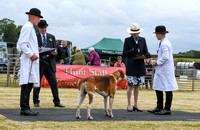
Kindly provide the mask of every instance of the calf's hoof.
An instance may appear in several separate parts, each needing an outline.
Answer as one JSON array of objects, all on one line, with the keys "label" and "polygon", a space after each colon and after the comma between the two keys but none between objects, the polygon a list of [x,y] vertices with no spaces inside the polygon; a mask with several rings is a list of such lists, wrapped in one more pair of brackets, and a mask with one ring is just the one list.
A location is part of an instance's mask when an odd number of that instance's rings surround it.
[{"label": "calf's hoof", "polygon": [[76,116],[76,119],[81,119],[81,118],[80,114],[79,116]]},{"label": "calf's hoof", "polygon": [[93,117],[92,116],[88,116],[88,120],[93,120]]},{"label": "calf's hoof", "polygon": [[109,116],[109,113],[107,112],[105,112],[105,116]]},{"label": "calf's hoof", "polygon": [[110,119],[111,118],[115,117],[113,115],[109,115]]}]

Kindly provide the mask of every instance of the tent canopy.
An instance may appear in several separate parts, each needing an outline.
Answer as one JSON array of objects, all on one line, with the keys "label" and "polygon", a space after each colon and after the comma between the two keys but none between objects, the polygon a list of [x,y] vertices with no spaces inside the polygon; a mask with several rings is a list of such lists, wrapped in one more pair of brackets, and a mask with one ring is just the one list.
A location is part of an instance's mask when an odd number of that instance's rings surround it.
[{"label": "tent canopy", "polygon": [[82,49],[82,52],[86,52],[87,53],[89,48],[92,47],[94,47],[95,51],[99,54],[102,55],[100,54],[105,55],[122,55],[123,47],[123,43],[121,39],[105,38],[104,38],[97,43],[89,47],[85,48]]}]

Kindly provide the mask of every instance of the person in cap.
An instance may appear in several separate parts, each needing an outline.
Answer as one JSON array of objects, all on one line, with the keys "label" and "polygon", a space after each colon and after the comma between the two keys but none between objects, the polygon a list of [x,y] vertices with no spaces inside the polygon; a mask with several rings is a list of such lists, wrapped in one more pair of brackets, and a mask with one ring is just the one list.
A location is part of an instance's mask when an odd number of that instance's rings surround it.
[{"label": "person in cap", "polygon": [[125,64],[122,62],[122,58],[123,57],[119,56],[117,57],[117,61],[114,65],[114,67],[121,67],[125,68]]},{"label": "person in cap", "polygon": [[[150,56],[147,46],[145,38],[139,36],[140,33],[143,29],[139,27],[140,26],[136,23],[132,23],[134,24],[131,24],[130,28],[127,29],[127,32],[132,36],[125,38],[123,50],[123,56],[127,58],[126,63],[126,74],[128,79],[128,83],[127,96],[128,102],[127,111],[130,112],[135,111],[142,112],[142,110],[138,108],[138,101],[139,89],[140,85],[144,85],[145,75],[146,75],[145,68],[144,59],[133,59],[140,56],[146,55]],[[132,90],[134,87],[134,103],[133,108],[132,110],[131,102],[131,98]]]},{"label": "person in cap", "polygon": [[21,53],[20,70],[20,80],[19,85],[21,86],[20,105],[21,108],[20,115],[36,116],[40,113],[31,110],[29,104],[30,93],[33,87],[38,87],[40,86],[39,73],[39,54],[38,43],[34,27],[34,24],[36,27],[40,20],[40,18],[43,18],[43,16],[41,16],[41,12],[40,10],[36,8],[33,8],[28,12],[25,13],[28,15],[28,22],[25,23],[22,28],[20,34],[19,38],[17,42],[17,50]]},{"label": "person in cap", "polygon": [[[58,52],[54,51],[49,54],[41,57],[40,60],[40,82],[43,76],[45,76],[48,81],[49,85],[50,85],[53,97],[53,102],[55,107],[66,107],[62,105],[61,106],[60,102],[58,89],[56,77],[55,73],[56,71],[56,62],[55,60],[57,53]],[[55,48],[57,47],[56,44],[55,36],[49,33],[47,33],[47,29],[48,25],[46,21],[47,20],[40,20],[39,24],[38,22],[38,28],[39,32],[37,35],[38,45],[41,49],[41,47],[48,48]],[[40,107],[40,102],[39,98],[40,88],[42,87],[36,87],[38,88],[34,88],[33,95],[33,102],[35,107]]]},{"label": "person in cap", "polygon": [[86,60],[86,62],[91,62],[91,64],[89,65],[94,66],[100,66],[100,57],[98,53],[97,53],[93,47],[90,47],[88,50],[88,51],[90,54],[90,55]]},{"label": "person in cap", "polygon": [[[155,90],[157,98],[157,105],[155,109],[151,110],[150,110],[147,112],[154,113],[157,115],[170,115],[171,113],[171,107],[173,96],[172,90],[173,91],[174,91],[178,89],[178,86],[175,78],[174,69],[174,64],[173,55],[172,46],[169,40],[167,39],[166,34],[169,31],[166,31],[166,27],[162,25],[155,27],[155,33],[158,40],[160,40],[158,52],[158,57],[157,61],[154,61],[152,65],[155,66],[156,66],[156,71],[154,76],[153,85],[153,89]],[[166,94],[166,96],[165,107],[163,107],[163,90]]]}]

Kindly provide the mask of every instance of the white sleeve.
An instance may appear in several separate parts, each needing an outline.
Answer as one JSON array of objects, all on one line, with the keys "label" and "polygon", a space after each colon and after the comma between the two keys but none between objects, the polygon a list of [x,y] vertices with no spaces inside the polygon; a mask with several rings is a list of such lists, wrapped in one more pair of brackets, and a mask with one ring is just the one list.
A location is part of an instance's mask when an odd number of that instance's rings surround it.
[{"label": "white sleeve", "polygon": [[161,52],[162,50],[161,54],[161,58],[159,58],[159,60],[157,62],[158,65],[163,65],[169,58],[169,49],[167,45],[166,44],[162,44],[164,45],[161,45]]},{"label": "white sleeve", "polygon": [[31,34],[32,28],[31,26],[26,26],[22,28],[20,35],[20,37],[17,43],[17,47],[18,51],[19,51],[26,54],[28,58],[31,58],[33,55],[34,54],[30,47],[29,39]]},{"label": "white sleeve", "polygon": [[34,54],[30,48],[30,47],[29,43],[26,43],[24,42],[20,44],[20,47],[23,53],[25,53],[28,58],[31,58]]}]

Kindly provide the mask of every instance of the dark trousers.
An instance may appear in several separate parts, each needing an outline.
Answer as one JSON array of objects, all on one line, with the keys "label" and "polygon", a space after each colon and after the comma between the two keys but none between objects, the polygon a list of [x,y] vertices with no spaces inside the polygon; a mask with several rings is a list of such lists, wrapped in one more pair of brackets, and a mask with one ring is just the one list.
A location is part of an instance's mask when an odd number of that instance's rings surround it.
[{"label": "dark trousers", "polygon": [[[166,94],[166,98],[165,105],[164,109],[169,110],[170,110],[172,102],[173,96],[173,95],[172,91],[167,91],[165,92]],[[156,90],[157,100],[157,108],[162,109],[163,109],[163,91],[160,91]]]},{"label": "dark trousers", "polygon": [[[49,85],[50,85],[53,97],[53,100],[54,104],[60,104],[60,102],[58,90],[57,82],[55,73],[52,68],[50,64],[50,63],[49,59],[45,59],[47,60],[43,60],[44,62],[41,61],[40,68],[40,82],[43,76],[44,75],[48,81]],[[38,88],[34,88],[33,93],[33,103],[35,104],[40,102],[39,98],[40,88],[39,86]]]},{"label": "dark trousers", "polygon": [[27,83],[29,84],[25,84],[21,86],[21,91],[20,100],[20,104],[21,110],[30,110],[29,101],[30,97],[30,93],[32,89],[33,85],[33,83]]}]

